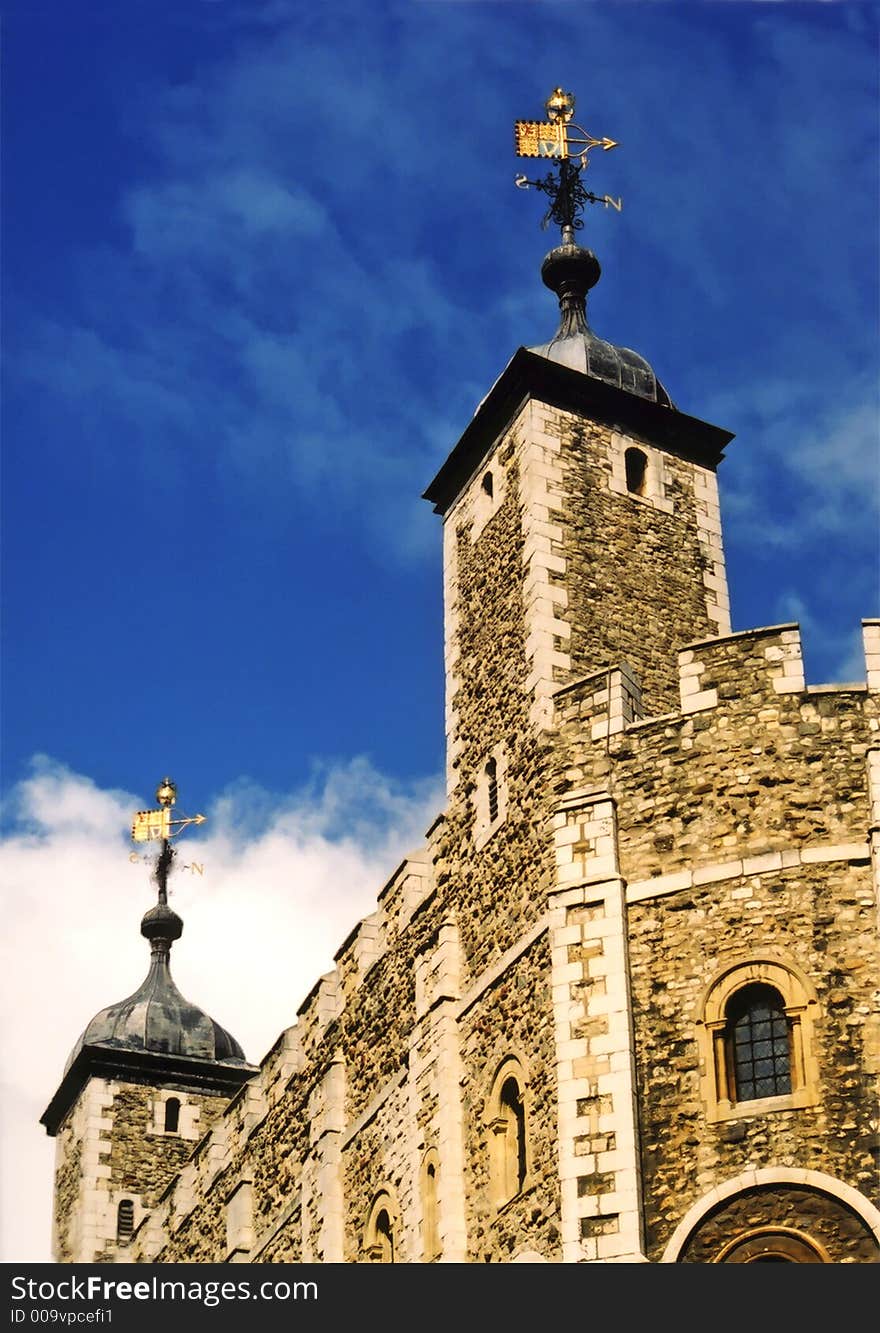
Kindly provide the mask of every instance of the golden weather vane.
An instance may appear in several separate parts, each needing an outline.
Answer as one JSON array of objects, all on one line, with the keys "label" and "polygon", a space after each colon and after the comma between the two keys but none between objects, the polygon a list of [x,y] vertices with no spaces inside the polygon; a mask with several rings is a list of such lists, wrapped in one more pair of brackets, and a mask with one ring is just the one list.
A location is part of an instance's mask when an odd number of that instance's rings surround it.
[{"label": "golden weather vane", "polygon": [[515,184],[520,188],[535,187],[550,196],[551,205],[541,224],[545,227],[552,218],[564,231],[580,228],[583,224],[578,215],[585,202],[599,203],[621,210],[623,201],[609,196],[596,196],[584,188],[580,176],[589,164],[588,155],[592,148],[601,147],[605,152],[619,145],[611,138],[596,138],[572,121],[575,104],[574,95],[557,86],[545,103],[548,121],[516,121],[514,127],[516,156],[554,159],[559,162],[558,175],[551,171],[542,181],[530,180],[523,174],[515,176]]},{"label": "golden weather vane", "polygon": [[[204,813],[172,820],[171,813],[177,797],[177,786],[169,777],[165,777],[156,789],[156,797],[160,809],[138,811],[134,816],[131,828],[131,842],[140,843],[161,840],[163,845],[156,864],[156,878],[159,888],[159,902],[167,902],[167,878],[175,852],[170,840],[191,825],[200,825],[206,821]],[[141,859],[136,853],[132,853],[129,860],[136,862]],[[202,874],[202,867],[194,862],[192,867]]]},{"label": "golden weather vane", "polygon": [[575,101],[573,94],[564,91],[561,87],[556,87],[545,103],[548,118],[547,122],[515,121],[515,143],[517,156],[585,159],[591,148],[600,146],[606,151],[618,146],[618,142],[608,138],[596,139],[580,127],[572,123]]}]

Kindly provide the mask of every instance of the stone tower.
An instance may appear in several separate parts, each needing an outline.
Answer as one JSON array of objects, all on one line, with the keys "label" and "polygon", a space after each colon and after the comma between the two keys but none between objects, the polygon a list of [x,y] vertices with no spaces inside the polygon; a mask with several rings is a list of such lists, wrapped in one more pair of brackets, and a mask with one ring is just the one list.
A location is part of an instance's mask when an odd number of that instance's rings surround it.
[{"label": "stone tower", "polygon": [[69,1056],[59,1088],[40,1120],[48,1134],[57,1138],[53,1252],[56,1262],[109,1262],[128,1258],[127,1245],[134,1231],[238,1089],[255,1073],[234,1038],[199,1008],[189,1003],[176,987],[170,972],[170,946],[182,935],[183,921],[161,898],[143,917],[140,930],[151,946],[150,968],[142,984],[131,996],[100,1011],[87,1026]]},{"label": "stone tower", "polygon": [[[88,1218],[88,1255],[120,1256],[108,1234],[129,1188],[145,1213],[126,1253],[138,1262],[353,1263],[564,1263],[869,1262],[880,1260],[876,1113],[880,1088],[880,954],[877,933],[880,843],[880,621],[863,621],[866,679],[855,684],[807,686],[796,624],[731,632],[715,473],[731,433],[680,411],[645,359],[594,334],[585,307],[600,265],[576,240],[572,211],[541,272],[560,304],[560,326],[548,343],[517,349],[424,494],[443,518],[447,761],[447,806],[378,892],[375,910],[353,927],[257,1070],[201,1050],[203,1072],[234,1069],[242,1095],[200,1106],[207,1135],[175,1176],[164,1164],[155,1185],[157,1097],[186,1087],[182,1054],[166,1084],[158,1051],[125,1054],[152,1078],[138,1081],[121,1060],[114,1009],[91,1024],[45,1123],[65,1133],[56,1188],[61,1257],[70,1258]],[[174,923],[162,912],[151,925],[165,967]]]}]

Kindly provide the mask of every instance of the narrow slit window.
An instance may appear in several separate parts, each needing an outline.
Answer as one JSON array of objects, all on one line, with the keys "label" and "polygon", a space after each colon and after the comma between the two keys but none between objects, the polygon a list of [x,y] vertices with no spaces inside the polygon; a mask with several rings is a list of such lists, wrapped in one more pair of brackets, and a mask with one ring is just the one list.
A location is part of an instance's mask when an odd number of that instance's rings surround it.
[{"label": "narrow slit window", "polygon": [[491,471],[489,471],[484,474],[482,481],[482,489],[489,498],[492,498],[494,493],[494,488],[493,477]]},{"label": "narrow slit window", "polygon": [[179,1126],[180,1100],[176,1098],[169,1098],[165,1104],[165,1108],[164,1129],[166,1133],[177,1133]]},{"label": "narrow slit window", "polygon": [[429,1160],[424,1167],[423,1178],[423,1222],[424,1258],[426,1262],[431,1262],[440,1256],[441,1250],[438,1223],[438,1170],[436,1162]]},{"label": "narrow slit window", "polygon": [[127,1245],[133,1232],[134,1226],[134,1204],[132,1200],[125,1199],[119,1203],[117,1213],[117,1242],[121,1245]]},{"label": "narrow slit window", "polygon": [[497,773],[497,761],[493,758],[486,763],[485,773],[487,785],[487,804],[489,823],[494,823],[498,817],[499,811],[499,797]]},{"label": "narrow slit window", "polygon": [[644,452],[635,448],[626,449],[625,458],[626,484],[628,492],[635,495],[644,496],[646,492],[648,458]]}]

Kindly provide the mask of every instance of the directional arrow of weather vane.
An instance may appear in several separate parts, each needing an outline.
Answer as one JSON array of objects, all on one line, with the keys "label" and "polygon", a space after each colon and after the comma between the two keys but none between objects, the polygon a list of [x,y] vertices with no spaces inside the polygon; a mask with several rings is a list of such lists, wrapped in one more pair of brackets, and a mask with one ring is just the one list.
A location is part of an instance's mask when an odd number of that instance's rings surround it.
[{"label": "directional arrow of weather vane", "polygon": [[[156,880],[159,887],[159,901],[167,904],[167,879],[175,853],[170,840],[180,834],[188,825],[200,825],[206,821],[206,816],[202,814],[175,819],[170,816],[177,797],[177,786],[170,778],[165,777],[155,792],[160,809],[140,811],[135,814],[131,830],[132,841],[138,843],[161,840],[162,846],[156,865]],[[137,856],[132,853],[132,859],[137,860]]]},{"label": "directional arrow of weather vane", "polygon": [[572,122],[575,102],[574,96],[557,87],[544,104],[548,118],[546,122],[528,121],[515,121],[515,151],[518,156],[555,159],[559,162],[557,173],[550,172],[543,180],[531,180],[521,174],[514,179],[519,188],[534,187],[546,193],[552,202],[542,222],[545,229],[551,219],[562,228],[578,229],[584,224],[578,215],[586,202],[601,203],[621,211],[623,201],[607,195],[598,196],[586,190],[581,181],[581,174],[589,164],[588,155],[592,148],[600,147],[606,152],[619,144],[609,137],[597,138]]}]

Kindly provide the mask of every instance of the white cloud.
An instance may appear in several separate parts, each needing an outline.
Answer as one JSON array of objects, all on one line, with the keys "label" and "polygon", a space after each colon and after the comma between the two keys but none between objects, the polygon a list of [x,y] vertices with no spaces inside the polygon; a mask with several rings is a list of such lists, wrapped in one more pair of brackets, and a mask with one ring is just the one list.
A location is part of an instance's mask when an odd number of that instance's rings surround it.
[{"label": "white cloud", "polygon": [[[318,767],[308,788],[280,798],[244,781],[216,799],[200,834],[182,833],[170,899],[184,921],[184,933],[172,952],[172,972],[182,993],[232,1032],[256,1064],[282,1030],[296,1021],[296,1010],[318,977],[333,967],[333,955],[356,921],[374,910],[378,892],[406,853],[420,846],[443,801],[441,780],[396,784],[375,771],[366,759],[355,759],[344,765]],[[146,865],[130,862],[129,825],[144,798],[102,788],[42,756],[30,776],[13,791],[4,817],[8,831],[0,845],[0,872],[7,888],[5,929],[0,949],[4,995],[2,1029],[4,1061],[0,1262],[49,1261],[54,1145],[38,1122],[59,1083],[68,1054],[94,1013],[133,991],[147,973],[148,951],[138,923],[156,895]],[[205,866],[203,877],[182,867],[193,860]]]}]

